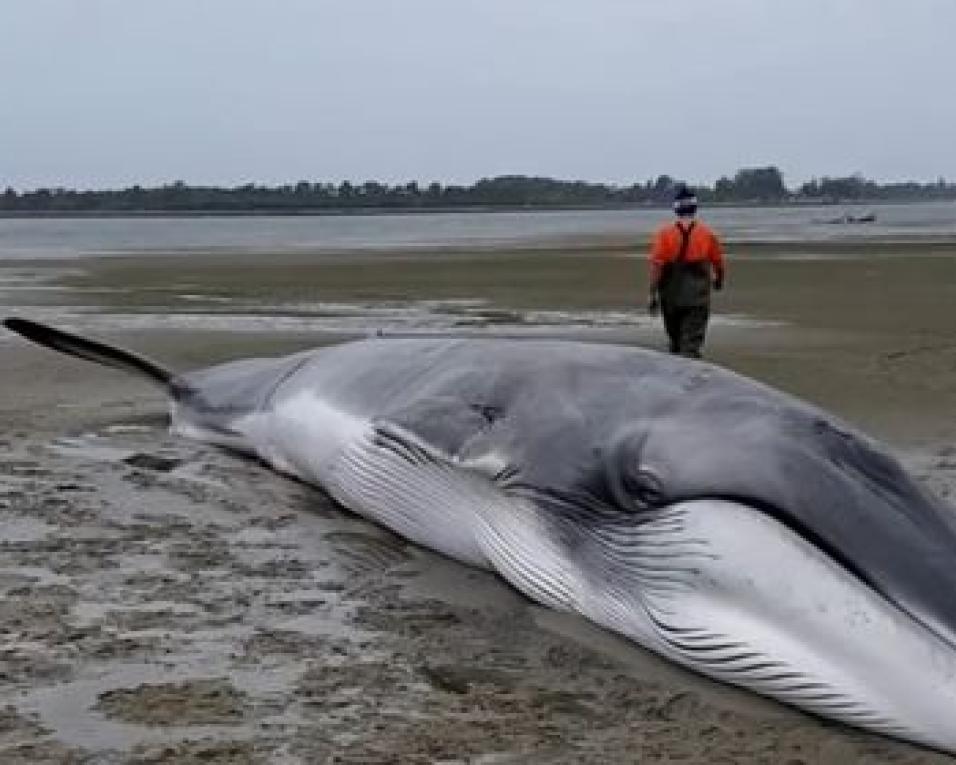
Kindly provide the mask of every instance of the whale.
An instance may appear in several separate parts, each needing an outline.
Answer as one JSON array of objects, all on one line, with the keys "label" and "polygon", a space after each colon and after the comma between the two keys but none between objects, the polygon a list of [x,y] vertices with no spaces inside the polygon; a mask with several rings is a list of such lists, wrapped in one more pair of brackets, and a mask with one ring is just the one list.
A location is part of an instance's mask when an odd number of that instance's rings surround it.
[{"label": "whale", "polygon": [[956,753],[956,512],[914,480],[884,446],[817,407],[716,365],[624,345],[541,339],[453,338],[367,338],[274,358],[241,359],[178,374],[132,352],[21,318],[7,318],[6,328],[46,347],[136,373],[167,391],[174,432],[256,457],[279,472],[316,485],[344,507],[412,541],[469,565],[493,571],[538,605],[575,613],[689,669],[844,724]]}]

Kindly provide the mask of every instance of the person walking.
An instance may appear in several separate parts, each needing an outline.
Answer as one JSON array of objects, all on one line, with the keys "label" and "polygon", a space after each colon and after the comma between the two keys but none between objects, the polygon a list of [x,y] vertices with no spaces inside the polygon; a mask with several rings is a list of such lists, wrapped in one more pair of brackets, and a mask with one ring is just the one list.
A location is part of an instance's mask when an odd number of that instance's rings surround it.
[{"label": "person walking", "polygon": [[656,315],[660,311],[668,338],[670,352],[694,358],[700,357],[710,313],[711,288],[719,291],[723,287],[725,271],[722,249],[716,234],[705,224],[697,218],[697,197],[684,185],[677,188],[673,207],[677,221],[660,227],[653,239],[649,256],[650,276],[649,314]]}]

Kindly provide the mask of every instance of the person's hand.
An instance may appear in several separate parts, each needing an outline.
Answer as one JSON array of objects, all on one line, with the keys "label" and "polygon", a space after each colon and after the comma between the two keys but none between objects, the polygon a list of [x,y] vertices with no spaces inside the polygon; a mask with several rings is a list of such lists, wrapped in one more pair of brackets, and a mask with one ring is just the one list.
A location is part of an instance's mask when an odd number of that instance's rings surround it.
[{"label": "person's hand", "polygon": [[659,313],[659,300],[656,294],[650,294],[647,306],[648,315],[655,316]]}]

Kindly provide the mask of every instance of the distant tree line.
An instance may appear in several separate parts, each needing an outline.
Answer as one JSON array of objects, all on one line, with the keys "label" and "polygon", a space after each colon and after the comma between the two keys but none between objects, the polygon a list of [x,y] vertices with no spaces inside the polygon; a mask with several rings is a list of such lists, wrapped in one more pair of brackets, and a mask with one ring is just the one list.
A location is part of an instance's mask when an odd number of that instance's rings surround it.
[{"label": "distant tree line", "polygon": [[[134,186],[119,190],[76,190],[60,188],[44,188],[20,192],[8,187],[0,197],[0,212],[49,213],[211,212],[312,212],[374,209],[551,208],[574,207],[618,207],[669,204],[679,180],[666,175],[630,185],[615,185],[514,175],[479,180],[470,186],[411,182],[391,185],[375,181],[334,183],[302,181],[291,185],[271,186],[249,184],[231,188],[188,185],[181,181],[157,187]],[[816,178],[793,190],[786,188],[781,170],[771,166],[741,169],[732,177],[720,177],[713,186],[692,186],[703,203],[728,204],[827,203],[956,199],[956,185],[941,178],[933,183],[910,182],[881,184],[860,176]]]}]

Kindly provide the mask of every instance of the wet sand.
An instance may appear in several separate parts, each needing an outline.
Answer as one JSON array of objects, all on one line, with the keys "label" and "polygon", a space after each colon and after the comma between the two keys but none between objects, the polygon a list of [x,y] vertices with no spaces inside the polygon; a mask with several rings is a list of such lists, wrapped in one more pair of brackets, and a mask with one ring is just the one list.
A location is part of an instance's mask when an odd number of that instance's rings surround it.
[{"label": "wet sand", "polygon": [[[687,673],[576,618],[539,609],[493,577],[424,551],[336,507],[317,490],[278,477],[256,463],[166,434],[163,395],[124,375],[34,348],[4,335],[0,340],[0,686],[0,763],[565,762],[924,763],[953,761],[944,755],[845,728]],[[372,331],[571,336],[661,346],[660,328],[632,311],[644,299],[643,267],[628,252],[615,248],[560,251],[317,259],[305,253],[268,256],[151,257],[15,264],[27,281],[2,296],[12,310],[53,318],[185,368],[253,354],[282,353],[370,330],[360,323],[336,325],[348,306],[446,301],[396,329],[384,313],[372,319]],[[707,349],[710,359],[812,400],[886,441],[934,491],[956,498],[956,254],[951,246],[900,248],[865,260],[857,249],[826,257],[771,257],[764,251],[740,252],[715,312],[740,321],[714,321]],[[289,316],[301,322],[280,330],[209,331],[203,316]],[[30,282],[43,269],[52,280],[39,289]]]}]

